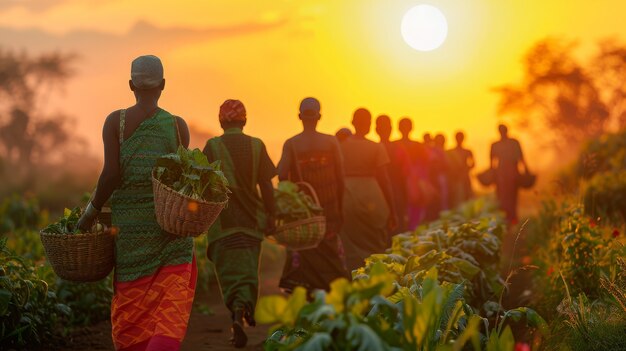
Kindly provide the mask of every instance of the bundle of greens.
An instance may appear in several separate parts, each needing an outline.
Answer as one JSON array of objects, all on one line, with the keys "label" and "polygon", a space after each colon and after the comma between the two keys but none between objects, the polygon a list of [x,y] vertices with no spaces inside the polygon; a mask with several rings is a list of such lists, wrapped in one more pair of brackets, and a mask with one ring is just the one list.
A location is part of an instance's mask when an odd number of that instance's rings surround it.
[{"label": "bundle of greens", "polygon": [[[81,216],[83,211],[80,207],[76,207],[72,209],[65,208],[63,216],[56,222],[49,225],[42,231],[49,234],[82,234],[83,232],[77,227],[77,223]],[[90,233],[96,233],[103,232],[107,227],[100,223],[97,223],[92,226]]]},{"label": "bundle of greens", "polygon": [[298,185],[290,181],[280,181],[274,192],[276,211],[276,216],[279,226],[288,223],[317,216],[322,215],[323,210],[320,206],[316,204],[310,196],[301,191]]},{"label": "bundle of greens", "polygon": [[228,195],[230,191],[228,188],[228,182],[221,169],[219,160],[210,164],[205,155],[198,149],[189,150],[179,145],[177,152],[165,155],[157,159],[155,170],[155,178],[167,186],[184,195],[196,200],[203,200],[209,202],[223,202],[228,200]]}]

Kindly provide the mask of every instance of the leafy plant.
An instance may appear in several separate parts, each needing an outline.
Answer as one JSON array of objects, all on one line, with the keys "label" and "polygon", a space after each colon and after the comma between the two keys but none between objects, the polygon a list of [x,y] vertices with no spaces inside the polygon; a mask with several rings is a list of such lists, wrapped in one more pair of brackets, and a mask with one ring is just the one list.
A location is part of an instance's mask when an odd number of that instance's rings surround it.
[{"label": "leafy plant", "polygon": [[36,275],[35,269],[31,263],[16,255],[6,248],[6,238],[1,238],[0,243],[0,343],[5,347],[22,347],[32,344],[40,344],[53,337],[61,321],[70,315],[71,309],[66,305],[58,302],[56,294],[48,288],[48,284]]},{"label": "leafy plant", "polygon": [[40,211],[39,205],[37,199],[32,197],[27,198],[16,194],[14,194],[5,198],[0,206],[0,233],[5,233],[24,228],[30,229],[34,229],[38,227],[47,220],[47,213]]},{"label": "leafy plant", "polygon": [[[306,290],[298,287],[289,299],[279,296],[262,297],[257,310],[257,321],[269,324],[276,323],[265,346],[268,350],[435,350],[439,345],[454,344],[454,338],[462,334],[458,328],[466,329],[463,322],[459,323],[463,315],[462,309],[458,308],[457,299],[462,299],[462,286],[441,288],[436,278],[429,277],[425,282],[424,288],[416,287],[399,303],[393,303],[386,299],[394,290],[394,275],[387,272],[383,264],[379,263],[374,266],[369,278],[350,282],[342,278],[335,281],[331,284],[330,292],[316,291],[314,299],[310,304],[306,304]],[[457,346],[460,346],[470,338],[457,339]],[[478,324],[475,322],[471,324],[471,331],[476,332]],[[431,314],[435,310],[436,315]]]},{"label": "leafy plant", "polygon": [[626,253],[619,230],[612,226],[605,226],[607,222],[596,217],[589,217],[581,205],[573,205],[564,200],[558,205],[545,206],[534,222],[541,224],[532,229],[540,231],[534,236],[544,236],[543,240],[535,245],[534,261],[539,267],[534,278],[536,286],[541,287],[534,299],[543,314],[548,317],[553,330],[552,336],[546,340],[546,348],[551,349],[590,350],[603,349],[626,349],[623,336],[626,331],[626,279],[626,266],[623,260]]},{"label": "leafy plant", "polygon": [[[501,322],[490,331],[488,320],[477,315],[464,299],[464,284],[439,283],[436,269],[431,269],[424,278],[408,287],[400,287],[394,283],[395,275],[388,271],[381,261],[372,266],[371,274],[365,279],[358,279],[352,282],[342,278],[332,282],[330,292],[316,291],[312,303],[306,303],[306,290],[298,287],[291,297],[271,296],[261,298],[257,309],[256,318],[260,323],[274,324],[265,345],[265,350],[460,350],[470,341],[476,350],[512,350],[514,340],[510,328],[502,326],[507,318],[518,320],[525,316],[530,326],[546,329],[546,322],[531,309],[521,308],[504,312]],[[481,333],[482,325],[486,326],[487,335]]]},{"label": "leafy plant", "polygon": [[566,290],[566,297],[557,308],[560,314],[565,317],[565,328],[561,327],[563,336],[557,344],[566,345],[573,350],[621,350],[626,349],[626,340],[624,336],[626,329],[626,308],[619,299],[626,297],[626,287],[622,279],[626,276],[626,272],[623,259],[618,259],[621,267],[618,279],[614,282],[603,279],[603,287],[607,288],[608,292],[619,300],[598,299],[590,301],[585,294],[579,294],[576,298],[572,298],[565,282]]},{"label": "leafy plant", "polygon": [[537,285],[542,286],[544,303],[549,308],[559,304],[566,296],[565,282],[571,294],[575,296],[583,293],[592,300],[600,297],[605,294],[601,284],[601,279],[614,276],[618,258],[626,256],[626,249],[619,242],[620,237],[614,237],[612,233],[615,229],[599,225],[595,219],[586,216],[581,206],[570,206],[564,208],[558,216],[559,220],[550,234],[550,240],[548,245],[537,250],[536,261],[540,267],[535,278]]},{"label": "leafy plant", "polygon": [[158,157],[155,168],[155,177],[164,184],[178,192],[193,199],[214,202],[223,202],[227,200],[230,192],[227,179],[221,169],[219,160],[210,164],[205,154],[199,149],[189,150],[179,145],[177,152]]},{"label": "leafy plant", "polygon": [[594,217],[600,217],[610,219],[614,223],[622,223],[626,222],[626,185],[626,171],[622,170],[621,171],[600,173],[595,175],[589,182],[586,187],[584,194],[584,206],[586,213]]},{"label": "leafy plant", "polygon": [[[70,210],[66,208],[62,217],[56,222],[50,224],[42,230],[44,232],[54,234],[80,234],[83,232],[77,227],[77,223],[81,216],[83,211],[80,207],[76,207]],[[107,229],[106,227],[99,223],[97,223],[91,228],[91,232],[101,232]]]},{"label": "leafy plant", "polygon": [[81,233],[80,229],[76,225],[82,213],[82,211],[78,206],[70,210],[66,208],[63,215],[57,222],[49,224],[46,228],[43,229],[44,232],[54,234],[77,234]]},{"label": "leafy plant", "polygon": [[375,254],[366,259],[365,266],[354,271],[352,276],[356,278],[367,275],[370,265],[376,262],[383,262],[391,272],[395,272],[399,285],[410,286],[414,280],[421,280],[431,268],[436,268],[439,272],[438,277],[439,281],[457,284],[466,282],[468,287],[465,291],[467,297],[473,305],[479,306],[501,292],[505,283],[499,273],[499,254],[501,243],[500,239],[504,231],[504,221],[498,213],[493,211],[493,207],[481,199],[466,204],[457,210],[448,212],[439,220],[420,227],[416,231],[396,235],[392,239],[392,245],[386,254]]},{"label": "leafy plant", "polygon": [[276,217],[279,225],[320,215],[323,213],[323,209],[315,203],[311,197],[302,191],[298,185],[290,181],[280,181],[276,190],[274,190],[274,194],[276,209]]},{"label": "leafy plant", "polygon": [[110,274],[107,278],[97,282],[89,283],[78,283],[57,279],[55,287],[57,298],[71,309],[71,313],[67,317],[67,322],[69,326],[83,326],[92,325],[96,323],[110,318],[111,300],[113,296],[112,277]]},{"label": "leafy plant", "polygon": [[478,200],[464,205],[456,210],[445,213],[440,220],[419,228],[415,232],[396,235],[387,254],[375,254],[366,259],[366,264],[353,272],[353,281],[338,279],[331,283],[329,292],[315,291],[311,303],[306,303],[306,291],[298,287],[290,298],[279,296],[262,297],[257,308],[257,322],[274,325],[264,346],[267,350],[462,350],[470,341],[475,350],[511,350],[516,343],[508,322],[526,319],[527,325],[547,333],[547,324],[534,310],[525,307],[504,311],[498,303],[491,302],[490,316],[482,317],[478,314],[481,309],[489,310],[478,303],[502,292],[503,281],[497,272],[501,236],[504,230],[502,217],[489,202]]},{"label": "leafy plant", "polygon": [[591,178],[596,174],[608,172],[618,172],[623,170],[626,166],[626,130],[617,133],[604,135],[600,137],[589,140],[580,154],[577,164],[577,175],[586,178]]},{"label": "leafy plant", "polygon": [[7,248],[17,255],[21,256],[22,258],[30,260],[36,263],[45,262],[45,251],[41,242],[39,231],[25,228],[18,228],[8,233],[0,234],[0,238],[3,236],[7,238]]},{"label": "leafy plant", "polygon": [[402,321],[404,329],[404,350],[436,350],[453,348],[458,350],[471,338],[476,346],[480,340],[478,318],[474,316],[471,308],[464,302],[464,284],[440,284],[437,275],[436,269],[432,269],[427,272],[424,280],[419,284],[414,285],[411,289],[412,293],[401,301],[403,308]]}]

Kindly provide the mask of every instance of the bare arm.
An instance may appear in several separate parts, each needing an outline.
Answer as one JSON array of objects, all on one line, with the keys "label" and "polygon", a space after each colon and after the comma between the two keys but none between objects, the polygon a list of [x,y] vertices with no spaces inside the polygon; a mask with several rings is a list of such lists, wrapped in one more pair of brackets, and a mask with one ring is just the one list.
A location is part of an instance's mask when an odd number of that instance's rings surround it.
[{"label": "bare arm", "polygon": [[495,159],[494,148],[494,144],[491,145],[490,154],[490,166],[493,170],[495,167]]},{"label": "bare arm", "polygon": [[99,178],[95,194],[92,201],[92,205],[99,211],[104,204],[110,197],[114,190],[118,188],[121,182],[120,165],[119,123],[120,119],[119,114],[119,110],[110,114],[105,121],[102,134],[104,149],[104,166]]},{"label": "bare arm", "polygon": [[517,144],[517,146],[519,150],[519,159],[522,164],[524,168],[524,172],[527,173],[529,172],[528,169],[527,163],[526,163],[521,147],[521,146],[518,141]]},{"label": "bare arm", "polygon": [[271,180],[267,180],[259,182],[259,186],[261,194],[265,209],[267,213],[267,227],[266,229],[268,233],[273,233],[275,230],[275,209],[273,187]]},{"label": "bare arm", "polygon": [[261,153],[259,159],[260,160],[259,167],[259,171],[257,181],[261,194],[262,199],[267,216],[266,233],[270,234],[275,231],[275,210],[274,189],[271,180],[276,174],[276,168],[271,160],[264,144],[262,144]]},{"label": "bare arm", "polygon": [[471,169],[475,167],[475,162],[474,157],[472,152],[468,150],[468,157],[466,162],[469,169]]},{"label": "bare arm", "polygon": [[290,146],[290,141],[286,141],[283,147],[282,156],[278,166],[278,173],[279,181],[289,180],[289,174],[292,166],[291,161],[291,154],[292,152]]}]

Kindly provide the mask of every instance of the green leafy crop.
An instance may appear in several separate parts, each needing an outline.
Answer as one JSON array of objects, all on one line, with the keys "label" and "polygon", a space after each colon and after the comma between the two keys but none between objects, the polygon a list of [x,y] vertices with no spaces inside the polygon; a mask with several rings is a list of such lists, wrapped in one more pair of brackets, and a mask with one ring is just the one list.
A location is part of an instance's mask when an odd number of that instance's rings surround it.
[{"label": "green leafy crop", "polygon": [[79,228],[76,225],[83,211],[78,207],[71,209],[71,210],[66,208],[62,217],[56,222],[52,223],[42,230],[43,232],[51,234],[80,234],[81,232]]},{"label": "green leafy crop", "polygon": [[323,209],[313,201],[311,197],[303,192],[298,185],[290,181],[282,181],[278,184],[278,188],[274,190],[274,194],[276,207],[276,215],[279,225],[320,215],[323,213]]},{"label": "green leafy crop", "polygon": [[205,154],[199,149],[188,150],[180,145],[176,153],[168,154],[158,158],[156,163],[155,172],[155,177],[165,185],[184,195],[196,200],[202,200],[210,202],[223,202],[227,200],[230,192],[227,179],[221,169],[220,162],[216,161],[210,164]]},{"label": "green leafy crop", "polygon": [[[391,351],[410,350],[437,351],[471,349],[491,351],[512,350],[515,342],[511,329],[505,322],[525,320],[528,327],[538,329],[543,334],[548,333],[547,323],[533,310],[525,307],[505,311],[500,304],[492,301],[490,311],[482,306],[485,301],[501,292],[504,283],[497,271],[497,266],[504,220],[494,207],[482,200],[476,200],[444,215],[441,219],[410,233],[396,235],[388,253],[375,254],[367,258],[364,266],[354,271],[352,283],[342,277],[330,283],[330,292],[315,291],[307,302],[306,289],[297,287],[289,299],[279,296],[267,296],[260,299],[255,316],[259,323],[272,325],[269,336],[264,345],[265,350],[277,351],[296,350],[363,350],[387,350]],[[480,315],[482,309],[487,311],[487,318]]]},{"label": "green leafy crop", "polygon": [[70,315],[71,310],[66,304],[60,303],[54,291],[49,290],[47,282],[39,278],[31,261],[25,259],[6,248],[7,238],[0,238],[0,345],[1,349],[8,349],[21,348],[28,345],[42,344],[51,339],[63,320]]}]

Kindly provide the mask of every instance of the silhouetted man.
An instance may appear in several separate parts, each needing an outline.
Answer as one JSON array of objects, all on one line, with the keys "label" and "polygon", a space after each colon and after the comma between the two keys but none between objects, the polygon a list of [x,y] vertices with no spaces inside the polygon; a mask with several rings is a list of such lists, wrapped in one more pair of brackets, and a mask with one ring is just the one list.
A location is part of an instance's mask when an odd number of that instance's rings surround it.
[{"label": "silhouetted man", "polygon": [[380,115],[376,120],[376,132],[380,139],[380,143],[385,147],[390,160],[388,171],[391,183],[392,191],[395,204],[395,209],[398,220],[398,225],[395,231],[389,233],[396,234],[406,230],[407,216],[406,206],[405,183],[402,172],[403,155],[398,154],[403,150],[399,150],[397,144],[390,141],[390,137],[392,130],[391,119],[386,115]]},{"label": "silhouetted man", "polygon": [[501,209],[505,211],[508,220],[512,223],[517,222],[517,210],[518,188],[517,182],[519,175],[519,164],[521,163],[524,168],[524,172],[528,172],[528,168],[523,156],[520,144],[517,140],[508,136],[508,128],[504,125],[499,125],[500,140],[492,144],[490,156],[491,164],[491,168],[495,170],[496,186],[496,191],[499,204]]},{"label": "silhouetted man", "polygon": [[463,132],[459,131],[455,136],[457,144],[455,148],[448,151],[449,159],[451,168],[449,173],[451,190],[451,205],[454,207],[465,201],[469,200],[473,195],[469,173],[475,164],[473,155],[471,151],[463,147],[465,136]]},{"label": "silhouetted man", "polygon": [[432,187],[429,183],[429,165],[426,147],[418,142],[411,139],[410,135],[413,129],[413,124],[410,118],[404,117],[399,122],[399,130],[401,134],[401,139],[394,142],[397,147],[399,157],[401,157],[403,182],[403,207],[407,215],[406,223],[407,229],[412,230],[425,220],[426,206],[432,195]]},{"label": "silhouetted man", "polygon": [[345,220],[341,233],[342,240],[345,246],[348,269],[353,270],[364,265],[364,260],[372,254],[383,253],[388,246],[388,233],[394,230],[397,223],[395,214],[393,198],[388,172],[389,158],[383,146],[367,139],[366,135],[370,132],[372,121],[371,113],[363,108],[359,108],[354,113],[352,122],[356,133],[341,144],[346,175],[343,209]]},{"label": "silhouetted man", "polygon": [[340,277],[351,278],[345,267],[345,259],[343,255],[343,248],[339,235],[343,223],[342,208],[344,189],[344,166],[342,154],[336,137],[318,132],[316,128],[321,116],[321,106],[317,99],[310,97],[301,101],[299,112],[299,117],[303,126],[303,132],[287,140],[284,145],[281,159],[279,163],[279,180],[303,181],[309,183],[314,189],[318,196],[326,218],[326,231],[324,239],[316,248],[299,251],[293,251],[287,250],[287,257],[279,286],[289,293],[297,286],[303,286],[309,290],[318,289],[328,290],[330,282]]}]

